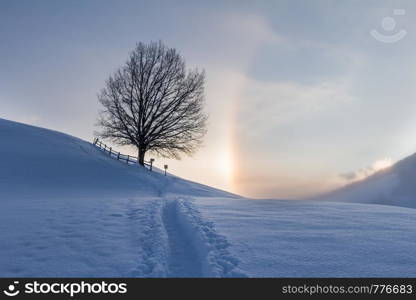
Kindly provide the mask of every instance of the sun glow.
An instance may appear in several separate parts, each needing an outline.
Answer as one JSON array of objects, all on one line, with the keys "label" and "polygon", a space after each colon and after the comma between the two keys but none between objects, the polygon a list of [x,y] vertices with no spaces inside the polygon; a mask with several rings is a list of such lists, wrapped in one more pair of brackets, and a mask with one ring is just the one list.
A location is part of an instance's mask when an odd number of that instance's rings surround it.
[{"label": "sun glow", "polygon": [[219,158],[218,163],[218,167],[220,172],[224,177],[226,181],[226,184],[229,188],[232,179],[233,165],[230,151],[227,148],[221,155]]},{"label": "sun glow", "polygon": [[374,162],[373,166],[372,166],[375,171],[377,171],[385,169],[390,167],[394,164],[393,163],[392,159],[388,158],[384,158],[386,159],[377,160],[379,161]]}]

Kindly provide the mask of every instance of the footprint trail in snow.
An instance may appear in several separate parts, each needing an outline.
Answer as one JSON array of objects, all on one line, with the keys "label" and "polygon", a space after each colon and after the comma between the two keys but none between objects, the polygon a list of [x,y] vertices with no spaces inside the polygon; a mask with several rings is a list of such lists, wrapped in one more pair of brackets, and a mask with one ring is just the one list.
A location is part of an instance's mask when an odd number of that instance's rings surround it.
[{"label": "footprint trail in snow", "polygon": [[183,229],[183,227],[180,223],[177,208],[177,202],[173,200],[167,202],[163,212],[163,220],[167,235],[168,235],[169,249],[168,265],[169,269],[168,277],[202,277],[201,263],[196,250],[192,243],[192,242],[187,233]]}]

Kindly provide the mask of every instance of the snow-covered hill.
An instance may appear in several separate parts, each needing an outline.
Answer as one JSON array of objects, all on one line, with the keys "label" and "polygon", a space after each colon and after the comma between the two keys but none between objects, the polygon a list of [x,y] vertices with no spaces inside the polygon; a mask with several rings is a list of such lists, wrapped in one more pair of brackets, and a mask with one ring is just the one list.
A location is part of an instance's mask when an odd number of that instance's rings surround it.
[{"label": "snow-covered hill", "polygon": [[416,208],[416,153],[389,167],[374,174],[363,180],[351,184],[327,194],[317,198],[324,200],[344,202],[367,203],[373,203],[387,205],[391,205]]},{"label": "snow-covered hill", "polygon": [[0,120],[0,276],[167,276],[166,270],[168,245],[167,236],[161,222],[166,202],[182,194],[212,197],[238,197],[229,193],[171,176],[166,177],[138,166],[126,164],[111,158],[90,143],[62,133],[1,119]]},{"label": "snow-covered hill", "polygon": [[172,191],[176,193],[183,190],[189,193],[223,196],[231,196],[231,194],[209,187],[170,176],[166,177],[154,172],[149,171],[137,166],[129,166],[107,156],[90,143],[59,132],[5,120],[0,118],[0,170],[0,197],[32,196],[39,193],[68,195],[72,193],[86,195],[91,192],[95,194],[139,193],[145,195],[159,196]]},{"label": "snow-covered hill", "polygon": [[0,277],[122,277],[127,276],[150,277],[167,277],[304,276],[416,276],[416,210],[391,206],[303,201],[260,200],[247,199],[175,177],[165,177],[136,166],[129,166],[107,156],[88,142],[57,132],[0,119]]}]

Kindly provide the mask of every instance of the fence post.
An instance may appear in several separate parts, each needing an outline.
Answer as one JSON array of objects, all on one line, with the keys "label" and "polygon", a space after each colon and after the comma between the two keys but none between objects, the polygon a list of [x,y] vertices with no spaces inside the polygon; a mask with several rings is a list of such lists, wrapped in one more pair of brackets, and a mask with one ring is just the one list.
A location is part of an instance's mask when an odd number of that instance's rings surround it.
[{"label": "fence post", "polygon": [[118,161],[120,157],[120,152],[118,152],[117,159]]},{"label": "fence post", "polygon": [[164,174],[166,177],[167,173],[168,165],[164,165],[164,172],[165,170]]},{"label": "fence post", "polygon": [[126,160],[127,164],[129,164],[129,160],[130,156],[128,154],[127,158],[127,162]]},{"label": "fence post", "polygon": [[112,147],[110,147],[109,154],[111,157],[112,153]]},{"label": "fence post", "polygon": [[152,167],[154,160],[152,157],[150,160],[150,171],[152,171]]}]

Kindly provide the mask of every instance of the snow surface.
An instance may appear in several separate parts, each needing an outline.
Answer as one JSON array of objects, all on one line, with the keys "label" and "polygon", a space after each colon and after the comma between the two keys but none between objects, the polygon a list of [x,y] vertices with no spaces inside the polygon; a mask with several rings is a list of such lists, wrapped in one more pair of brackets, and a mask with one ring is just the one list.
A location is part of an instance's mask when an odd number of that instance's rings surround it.
[{"label": "snow surface", "polygon": [[305,201],[259,200],[240,199],[200,198],[195,203],[203,218],[214,223],[218,234],[226,237],[229,243],[228,252],[239,259],[238,267],[248,276],[253,277],[416,277],[416,210],[390,206]]},{"label": "snow surface", "polygon": [[0,119],[0,277],[206,277],[345,276],[416,276],[416,210],[391,206],[304,201],[258,200],[248,199],[172,176],[167,177],[137,166],[127,165],[109,157],[90,143],[61,133]]}]

